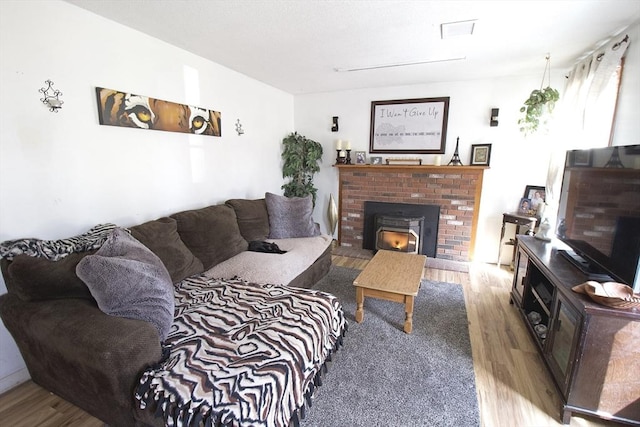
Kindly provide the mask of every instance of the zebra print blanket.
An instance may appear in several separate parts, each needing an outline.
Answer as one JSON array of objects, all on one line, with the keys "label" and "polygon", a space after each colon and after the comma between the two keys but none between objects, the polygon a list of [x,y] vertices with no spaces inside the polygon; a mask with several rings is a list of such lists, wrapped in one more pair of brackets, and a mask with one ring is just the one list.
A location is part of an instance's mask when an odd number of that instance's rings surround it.
[{"label": "zebra print blanket", "polygon": [[22,255],[26,255],[34,257],[41,257],[53,261],[58,261],[72,253],[88,251],[100,248],[118,225],[108,223],[106,224],[99,224],[93,227],[83,234],[68,238],[56,240],[44,240],[32,238],[6,241],[0,243],[0,258],[5,258],[12,261],[15,256]]},{"label": "zebra print blanket", "polygon": [[299,424],[316,386],[321,384],[321,373],[326,371],[325,363],[340,346],[347,326],[341,304],[335,296],[323,292],[277,285],[251,283],[236,279],[224,280],[194,276],[179,283],[176,288],[176,317],[166,342],[168,356],[160,364],[144,371],[135,395],[141,409],[153,410],[170,426],[230,426],[267,426],[282,427]]}]

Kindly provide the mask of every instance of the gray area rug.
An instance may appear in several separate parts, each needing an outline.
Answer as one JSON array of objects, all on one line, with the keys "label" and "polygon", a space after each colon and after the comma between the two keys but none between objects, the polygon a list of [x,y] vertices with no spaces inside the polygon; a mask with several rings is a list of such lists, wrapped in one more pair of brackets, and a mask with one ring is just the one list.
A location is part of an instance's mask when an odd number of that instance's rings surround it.
[{"label": "gray area rug", "polygon": [[415,302],[412,334],[403,333],[404,315],[404,304],[366,298],[364,320],[361,324],[355,322],[355,289],[351,283],[360,271],[332,265],[330,273],[313,287],[331,293],[341,300],[349,326],[343,346],[334,356],[323,379],[323,385],[318,389],[301,427],[356,426],[479,426],[479,414],[467,319],[462,287],[456,284],[424,281]]}]

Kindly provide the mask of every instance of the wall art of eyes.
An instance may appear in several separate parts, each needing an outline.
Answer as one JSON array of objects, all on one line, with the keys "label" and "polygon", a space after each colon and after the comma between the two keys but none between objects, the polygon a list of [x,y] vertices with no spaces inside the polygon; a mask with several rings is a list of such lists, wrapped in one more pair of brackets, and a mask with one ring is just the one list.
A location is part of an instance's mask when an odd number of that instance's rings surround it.
[{"label": "wall art of eyes", "polygon": [[100,125],[127,127],[214,136],[221,136],[221,112],[201,108],[119,91],[97,87],[96,91]]}]

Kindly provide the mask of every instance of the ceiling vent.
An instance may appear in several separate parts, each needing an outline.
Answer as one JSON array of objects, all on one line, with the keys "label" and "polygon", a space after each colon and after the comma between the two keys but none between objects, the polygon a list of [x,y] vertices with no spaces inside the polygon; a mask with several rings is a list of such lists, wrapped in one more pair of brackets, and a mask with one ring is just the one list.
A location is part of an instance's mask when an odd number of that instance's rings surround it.
[{"label": "ceiling vent", "polygon": [[467,20],[465,21],[461,21],[445,23],[441,24],[441,38],[444,39],[461,36],[468,36],[472,35],[476,24],[477,20]]}]

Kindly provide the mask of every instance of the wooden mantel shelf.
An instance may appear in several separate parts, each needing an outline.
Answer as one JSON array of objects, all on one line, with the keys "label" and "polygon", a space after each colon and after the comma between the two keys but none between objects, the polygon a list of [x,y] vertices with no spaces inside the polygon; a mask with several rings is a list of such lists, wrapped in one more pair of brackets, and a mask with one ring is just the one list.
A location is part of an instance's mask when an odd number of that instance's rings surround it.
[{"label": "wooden mantel shelf", "polygon": [[440,173],[445,172],[460,172],[475,171],[489,169],[489,166],[450,166],[442,165],[438,166],[434,165],[388,165],[384,164],[380,165],[358,164],[353,164],[349,165],[345,164],[334,164],[333,167],[346,170],[357,169],[362,169],[378,171],[378,170],[391,171],[398,170],[418,172],[427,171],[436,171]]}]

